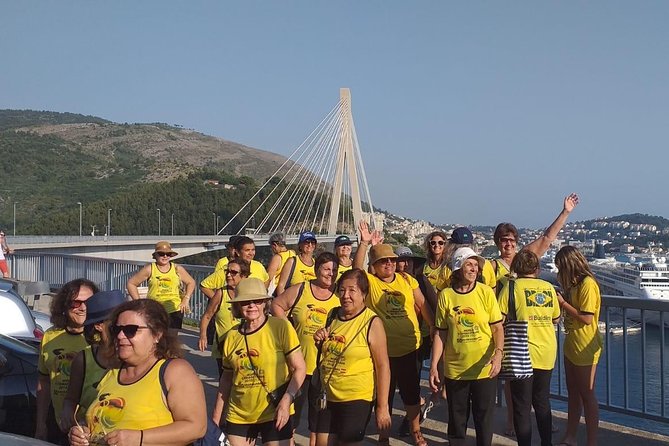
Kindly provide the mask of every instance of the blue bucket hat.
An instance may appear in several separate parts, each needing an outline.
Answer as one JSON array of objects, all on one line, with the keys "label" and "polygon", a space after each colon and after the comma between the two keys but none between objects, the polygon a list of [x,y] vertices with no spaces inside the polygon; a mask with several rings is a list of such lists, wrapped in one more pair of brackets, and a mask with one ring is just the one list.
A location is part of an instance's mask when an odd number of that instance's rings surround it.
[{"label": "blue bucket hat", "polygon": [[92,296],[85,302],[87,313],[86,319],[83,325],[88,325],[100,322],[108,318],[117,306],[127,301],[127,300],[120,290],[113,290],[109,291],[100,291]]}]

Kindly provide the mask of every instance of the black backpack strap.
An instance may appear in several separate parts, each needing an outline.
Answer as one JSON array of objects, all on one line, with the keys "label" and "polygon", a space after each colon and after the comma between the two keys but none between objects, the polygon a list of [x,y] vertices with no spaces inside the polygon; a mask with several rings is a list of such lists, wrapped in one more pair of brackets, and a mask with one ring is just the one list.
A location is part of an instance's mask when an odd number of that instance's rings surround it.
[{"label": "black backpack strap", "polygon": [[294,273],[298,259],[297,260],[297,255],[292,257],[293,259],[294,260],[292,265],[290,271],[285,287],[286,289],[290,286]]},{"label": "black backpack strap", "polygon": [[160,367],[159,374],[159,379],[161,387],[163,394],[167,400],[168,390],[166,386],[165,379],[166,378],[164,378],[167,367],[172,360],[172,358],[167,358],[164,362]]},{"label": "black backpack strap", "polygon": [[302,282],[298,291],[298,293],[294,302],[290,308],[287,314],[287,318],[292,321],[291,317],[294,309],[301,298],[303,293],[305,284],[307,282]]},{"label": "black backpack strap", "polygon": [[517,320],[514,290],[515,280],[511,279],[510,278],[509,282],[509,303],[508,301],[509,310],[507,316],[507,320]]}]

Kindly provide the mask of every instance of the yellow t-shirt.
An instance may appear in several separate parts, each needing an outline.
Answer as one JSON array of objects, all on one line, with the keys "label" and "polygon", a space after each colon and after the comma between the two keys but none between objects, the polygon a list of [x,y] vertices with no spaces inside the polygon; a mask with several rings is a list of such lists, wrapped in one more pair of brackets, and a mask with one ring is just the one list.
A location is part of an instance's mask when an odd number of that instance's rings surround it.
[{"label": "yellow t-shirt", "polygon": [[[225,274],[225,270],[228,262],[226,258],[218,260],[220,264],[225,259],[225,264],[222,269],[218,269],[218,263],[214,272],[202,280],[200,284],[203,287],[211,289],[217,289],[225,287],[227,284]],[[249,277],[257,278],[265,282],[269,279],[269,277],[263,265],[259,262],[253,259],[250,265],[250,273]]]},{"label": "yellow t-shirt", "polygon": [[215,265],[214,271],[220,271],[224,270],[229,262],[230,259],[226,256],[219,259]]},{"label": "yellow t-shirt", "polygon": [[340,264],[338,266],[337,280],[339,280],[339,279],[343,273],[347,271],[352,269],[352,264],[347,266],[344,266]]},{"label": "yellow t-shirt", "polygon": [[319,300],[313,294],[311,281],[296,286],[303,287],[301,294],[292,310],[289,314],[292,320],[300,342],[306,365],[306,374],[311,376],[316,367],[317,349],[313,337],[314,333],[319,329],[324,327],[326,322],[327,316],[332,308],[339,306],[339,300],[333,292],[327,300]]},{"label": "yellow t-shirt", "polygon": [[[290,376],[285,357],[300,347],[299,340],[295,331],[289,321],[269,316],[263,325],[253,332],[247,334],[248,349],[239,325],[228,332],[223,343],[223,370],[233,372],[233,382],[229,399],[226,403],[227,409],[227,421],[240,424],[258,424],[274,420],[275,409],[269,402],[267,390],[272,391],[289,381]],[[262,380],[262,385],[254,371],[254,367]],[[291,404],[291,414],[295,412]]]},{"label": "yellow t-shirt", "polygon": [[296,256],[296,252],[294,250],[290,249],[290,250],[283,251],[277,254],[279,255],[281,259],[281,263],[278,269],[274,278],[275,285],[278,285],[281,273],[282,270],[288,258]]},{"label": "yellow t-shirt", "polygon": [[71,364],[78,352],[82,350],[88,345],[83,334],[73,334],[63,329],[51,328],[46,331],[41,342],[40,353],[38,361],[38,370],[41,375],[48,375],[50,379],[50,389],[51,399],[54,409],[57,422],[60,422],[60,417],[63,403],[70,380]]},{"label": "yellow t-shirt", "polygon": [[[345,321],[335,317],[329,329],[329,336],[323,343],[320,367],[319,371],[323,386],[327,390],[327,401],[344,402],[358,400],[373,401],[375,392],[375,382],[374,367],[368,342],[368,335],[372,320],[378,316],[368,308],[364,308],[362,312],[351,319]],[[343,350],[343,355],[339,357]]]},{"label": "yellow t-shirt", "polygon": [[[548,282],[535,278],[519,278],[514,281],[514,297],[516,309],[516,319],[523,321],[528,321],[528,340],[531,363],[533,368],[543,370],[550,370],[554,369],[557,352],[557,341],[553,320],[560,317],[560,309],[554,287]],[[499,304],[501,312],[506,316],[509,311],[509,286],[508,282],[502,289],[499,295]]]},{"label": "yellow t-shirt", "polygon": [[104,441],[97,443],[109,432],[122,429],[143,430],[168,425],[174,421],[172,414],[167,406],[166,399],[160,377],[160,368],[167,361],[163,359],[157,361],[142,378],[131,384],[123,384],[119,382],[119,375],[120,369],[111,369],[104,377],[98,387],[98,396],[88,409],[86,416],[88,426],[91,431],[91,444],[106,444]]},{"label": "yellow t-shirt", "polygon": [[214,317],[216,332],[216,336],[214,336],[212,347],[212,358],[221,358],[220,347],[226,333],[239,322],[232,314],[231,301],[228,288],[226,287],[221,288],[221,301],[220,306]]},{"label": "yellow t-shirt", "polygon": [[179,311],[179,306],[181,302],[180,289],[181,281],[176,271],[176,267],[174,263],[170,262],[170,269],[164,273],[160,271],[155,263],[151,263],[151,275],[148,280],[148,288],[147,297],[160,303],[164,307],[168,314]]},{"label": "yellow t-shirt", "polygon": [[391,282],[385,282],[374,275],[367,273],[370,284],[370,289],[366,301],[366,306],[380,316],[386,332],[389,357],[401,357],[416,350],[420,347],[421,337],[418,320],[415,308],[415,302],[413,291],[419,286],[416,280],[410,275],[396,273]]},{"label": "yellow t-shirt", "polygon": [[300,259],[299,255],[292,257],[295,261],[292,273],[289,282],[286,287],[287,288],[294,285],[311,280],[314,280],[316,277],[314,268],[315,266],[315,261],[312,257],[311,266],[307,265]]},{"label": "yellow t-shirt", "polygon": [[[483,283],[493,288],[495,287],[497,281],[495,272],[493,267],[490,261],[486,259],[483,268],[481,275],[483,280]],[[439,291],[450,287],[450,279],[452,272],[450,268],[446,265],[444,265],[436,283],[435,288]]]},{"label": "yellow t-shirt", "polygon": [[[93,346],[88,345],[83,351],[84,359],[84,374],[79,403],[80,408],[79,413],[75,415],[79,419],[85,418],[86,411],[88,408],[98,396],[98,386],[103,377],[107,373],[107,369],[100,365],[94,355]],[[94,348],[97,352],[98,347]]]},{"label": "yellow t-shirt", "polygon": [[601,298],[598,284],[593,278],[586,276],[579,284],[570,290],[569,303],[580,312],[594,315],[591,324],[586,325],[565,313],[564,325],[566,334],[564,342],[564,354],[570,362],[576,365],[584,366],[597,364],[602,349],[603,341],[598,329],[598,325],[601,303]]},{"label": "yellow t-shirt", "polygon": [[494,352],[495,345],[492,336],[491,324],[501,323],[502,317],[496,297],[492,289],[487,285],[476,282],[474,287],[469,293],[459,293],[452,288],[447,288],[441,291],[438,297],[438,303],[435,318],[435,326],[439,329],[448,330],[444,347],[445,374],[447,378],[457,380],[475,380],[489,377],[490,368],[490,360]]},{"label": "yellow t-shirt", "polygon": [[429,267],[429,262],[425,262],[423,270],[423,273],[426,277],[432,286],[436,289],[436,285],[440,282],[440,277],[443,273],[443,264],[436,268]]}]

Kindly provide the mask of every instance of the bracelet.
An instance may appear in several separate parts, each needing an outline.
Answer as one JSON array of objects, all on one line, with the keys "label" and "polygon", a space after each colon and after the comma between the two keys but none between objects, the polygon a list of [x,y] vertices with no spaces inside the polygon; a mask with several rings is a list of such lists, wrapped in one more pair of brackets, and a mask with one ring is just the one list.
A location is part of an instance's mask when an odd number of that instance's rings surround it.
[{"label": "bracelet", "polygon": [[365,240],[361,240],[359,243],[359,245],[369,245],[370,243],[370,242]]},{"label": "bracelet", "polygon": [[498,351],[499,351],[502,356],[504,356],[504,352],[503,349],[496,347],[494,349],[494,353]]},{"label": "bracelet", "polygon": [[140,430],[140,441],[139,446],[142,446],[143,442],[143,430]]},{"label": "bracelet", "polygon": [[292,402],[294,402],[296,397],[296,393],[293,393],[287,390],[286,393],[288,395],[291,397]]}]

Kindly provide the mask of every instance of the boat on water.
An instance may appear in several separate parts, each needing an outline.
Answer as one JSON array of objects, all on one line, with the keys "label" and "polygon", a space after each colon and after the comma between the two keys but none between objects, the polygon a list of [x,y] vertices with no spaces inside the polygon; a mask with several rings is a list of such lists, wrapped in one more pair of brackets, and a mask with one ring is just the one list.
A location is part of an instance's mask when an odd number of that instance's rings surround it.
[{"label": "boat on water", "polygon": [[650,299],[669,300],[669,268],[665,257],[659,257],[652,253],[648,256],[644,257],[631,256],[624,259],[617,259],[613,257],[607,257],[600,259],[594,259],[590,261],[590,266],[598,281],[603,294]]}]

